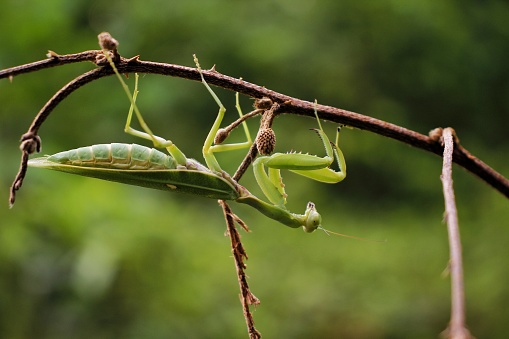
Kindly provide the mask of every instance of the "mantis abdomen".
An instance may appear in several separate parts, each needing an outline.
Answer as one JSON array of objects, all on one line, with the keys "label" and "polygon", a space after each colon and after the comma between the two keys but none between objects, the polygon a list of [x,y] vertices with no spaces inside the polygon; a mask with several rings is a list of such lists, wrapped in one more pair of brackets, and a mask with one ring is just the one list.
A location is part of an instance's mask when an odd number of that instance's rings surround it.
[{"label": "mantis abdomen", "polygon": [[52,155],[46,160],[62,164],[84,167],[91,167],[130,170],[151,170],[176,169],[176,162],[172,157],[155,149],[135,144],[111,143],[113,144],[101,144],[69,150]]},{"label": "mantis abdomen", "polygon": [[79,148],[62,152],[49,156],[29,160],[29,166],[49,169],[116,182],[162,190],[187,193],[216,199],[229,200],[235,200],[240,196],[234,182],[209,170],[199,163],[192,159],[187,159],[187,166],[177,166],[174,158],[155,149],[133,144],[111,143],[113,144],[102,144]]}]

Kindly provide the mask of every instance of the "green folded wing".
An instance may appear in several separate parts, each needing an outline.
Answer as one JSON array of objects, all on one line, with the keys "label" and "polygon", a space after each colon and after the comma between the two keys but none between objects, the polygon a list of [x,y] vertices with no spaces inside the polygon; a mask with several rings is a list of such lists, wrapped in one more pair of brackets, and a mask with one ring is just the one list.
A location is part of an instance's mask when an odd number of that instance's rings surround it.
[{"label": "green folded wing", "polygon": [[211,172],[182,169],[148,170],[125,170],[105,168],[86,167],[64,164],[48,161],[48,157],[41,157],[29,160],[28,165],[32,167],[42,168],[111,181],[155,189],[162,190],[179,192],[202,196],[215,199],[230,200],[234,200],[238,198],[239,194],[232,183],[226,179]]}]

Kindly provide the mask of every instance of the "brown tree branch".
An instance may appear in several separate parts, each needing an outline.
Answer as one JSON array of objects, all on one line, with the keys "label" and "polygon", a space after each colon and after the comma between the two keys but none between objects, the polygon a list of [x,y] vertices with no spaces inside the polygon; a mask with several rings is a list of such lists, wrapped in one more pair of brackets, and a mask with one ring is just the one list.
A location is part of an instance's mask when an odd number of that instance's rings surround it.
[{"label": "brown tree branch", "polygon": [[466,327],[465,316],[465,304],[462,253],[459,226],[453,186],[452,171],[452,159],[455,142],[455,131],[451,128],[445,128],[442,134],[442,138],[444,146],[443,161],[443,167],[441,176],[445,205],[445,217],[447,224],[449,238],[450,254],[449,266],[451,277],[451,318],[448,329],[444,333],[448,338],[457,339],[470,339],[472,337]]},{"label": "brown tree branch", "polygon": [[[317,111],[321,119],[338,123],[373,132],[405,143],[441,156],[443,148],[438,141],[430,137],[384,121],[350,111],[323,105],[316,105]],[[210,84],[238,92],[256,98],[266,97],[280,104],[280,108],[276,113],[296,114],[314,117],[314,103],[291,97],[248,82],[221,74],[214,69],[203,72],[206,81]],[[121,58],[117,64],[118,70],[123,73],[145,73],[158,74],[198,81],[200,81],[200,75],[197,69],[178,65],[143,61],[135,57],[130,59]],[[27,133],[23,135],[22,141],[35,137],[40,126],[54,108],[61,100],[80,87],[90,82],[113,74],[112,70],[108,65],[86,73],[72,81],[53,96],[38,114]],[[463,167],[489,184],[507,197],[509,197],[509,180],[461,147],[454,148],[453,161]],[[0,71],[0,78],[9,77],[19,74],[79,61],[94,61],[99,64],[101,51],[87,51],[82,53],[65,55],[58,55],[52,51],[49,59]],[[15,186],[19,188],[22,180],[22,175],[18,175]]]},{"label": "brown tree branch", "polygon": [[43,60],[10,68],[2,70],[0,70],[0,79],[8,77],[12,79],[12,77],[25,73],[33,72],[39,70],[67,64],[86,61],[95,62],[96,56],[103,52],[100,50],[92,50],[75,54],[59,55],[52,51],[48,51],[47,55],[48,59]]}]

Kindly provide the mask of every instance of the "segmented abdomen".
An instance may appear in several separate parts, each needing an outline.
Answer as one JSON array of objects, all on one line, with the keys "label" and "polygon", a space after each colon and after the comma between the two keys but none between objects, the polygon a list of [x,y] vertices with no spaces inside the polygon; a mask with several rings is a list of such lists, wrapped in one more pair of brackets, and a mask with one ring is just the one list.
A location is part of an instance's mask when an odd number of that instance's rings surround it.
[{"label": "segmented abdomen", "polygon": [[69,150],[52,155],[47,160],[59,163],[77,166],[135,170],[141,170],[176,169],[176,162],[171,156],[152,148],[134,144],[113,143],[111,144],[101,144]]}]

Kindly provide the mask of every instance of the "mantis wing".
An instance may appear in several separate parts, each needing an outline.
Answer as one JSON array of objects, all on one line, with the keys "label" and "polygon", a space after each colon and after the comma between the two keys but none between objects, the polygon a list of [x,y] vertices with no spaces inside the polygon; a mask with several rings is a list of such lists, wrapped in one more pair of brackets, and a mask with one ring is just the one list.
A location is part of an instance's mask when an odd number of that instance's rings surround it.
[{"label": "mantis wing", "polygon": [[54,170],[111,181],[127,184],[162,190],[179,192],[202,196],[209,198],[227,200],[234,200],[238,198],[239,194],[232,183],[216,174],[209,172],[193,170],[181,169],[145,170],[125,170],[108,168],[86,167],[56,163],[46,159],[49,157],[42,157],[33,159],[28,162],[28,166]]}]

